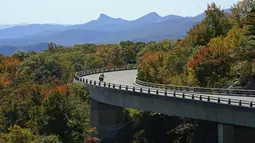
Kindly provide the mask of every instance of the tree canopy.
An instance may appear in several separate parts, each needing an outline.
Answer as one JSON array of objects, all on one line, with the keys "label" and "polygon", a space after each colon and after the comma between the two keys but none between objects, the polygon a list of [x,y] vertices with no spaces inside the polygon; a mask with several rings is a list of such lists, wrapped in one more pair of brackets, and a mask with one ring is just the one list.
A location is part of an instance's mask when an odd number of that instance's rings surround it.
[{"label": "tree canopy", "polygon": [[[156,42],[150,42],[146,43],[142,42],[122,41],[118,44],[79,44],[72,47],[67,47],[53,43],[49,44],[46,50],[39,52],[25,52],[19,51],[11,56],[0,55],[0,142],[14,143],[19,142],[62,143],[72,143],[83,142],[85,138],[90,137],[91,131],[89,117],[89,101],[87,89],[82,86],[72,84],[74,73],[83,69],[121,66],[136,62],[138,66],[138,79],[145,81],[167,84],[209,87],[223,87],[230,82],[235,82],[235,75],[239,73],[245,76],[255,75],[255,5],[254,0],[244,0],[231,7],[231,13],[226,13],[219,7],[215,3],[209,4],[205,13],[205,19],[192,27],[187,33],[187,36],[181,40],[177,40],[167,39]],[[150,135],[152,128],[145,128],[136,132],[133,142],[143,142],[155,140]],[[128,110],[129,120],[143,119],[151,114],[134,110]],[[193,124],[184,121],[181,125],[186,125],[181,134],[192,132],[194,128]],[[96,140],[96,138],[91,138],[84,141]],[[167,132],[163,137],[170,137]],[[164,129],[168,132],[170,129]],[[184,140],[187,138],[183,138],[179,140]]]}]

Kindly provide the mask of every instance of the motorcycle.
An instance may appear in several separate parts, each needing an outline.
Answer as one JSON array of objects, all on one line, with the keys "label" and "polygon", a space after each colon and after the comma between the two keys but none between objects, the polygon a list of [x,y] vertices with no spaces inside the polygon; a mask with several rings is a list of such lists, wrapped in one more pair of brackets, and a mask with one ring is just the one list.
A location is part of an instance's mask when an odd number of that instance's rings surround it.
[{"label": "motorcycle", "polygon": [[102,74],[101,76],[100,74],[99,80],[101,83],[104,79],[104,74]]}]

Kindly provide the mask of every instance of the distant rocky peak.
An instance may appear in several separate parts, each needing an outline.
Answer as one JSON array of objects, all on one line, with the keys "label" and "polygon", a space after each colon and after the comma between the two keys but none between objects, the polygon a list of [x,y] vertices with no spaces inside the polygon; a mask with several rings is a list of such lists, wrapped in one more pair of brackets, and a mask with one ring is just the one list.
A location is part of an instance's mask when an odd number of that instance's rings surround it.
[{"label": "distant rocky peak", "polygon": [[150,20],[154,21],[152,20],[157,20],[163,17],[159,16],[156,12],[152,12],[148,14],[143,16],[144,17],[141,17],[137,20],[141,20],[152,21]]},{"label": "distant rocky peak", "polygon": [[100,14],[99,18],[97,19],[100,20],[106,20],[113,19],[113,18],[108,16],[105,14]]},{"label": "distant rocky peak", "polygon": [[152,12],[148,14],[145,16],[158,17],[162,17],[155,12]]}]

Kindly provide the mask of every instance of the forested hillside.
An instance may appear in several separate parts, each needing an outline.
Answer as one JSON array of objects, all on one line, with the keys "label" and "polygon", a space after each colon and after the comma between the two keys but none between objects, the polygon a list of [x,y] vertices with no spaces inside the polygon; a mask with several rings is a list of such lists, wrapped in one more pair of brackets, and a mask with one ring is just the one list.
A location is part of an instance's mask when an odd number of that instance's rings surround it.
[{"label": "forested hillside", "polygon": [[229,82],[235,82],[235,77],[238,73],[244,76],[252,76],[255,72],[255,64],[254,60],[255,56],[255,15],[254,0],[246,0],[239,3],[231,8],[232,14],[226,13],[214,4],[208,5],[206,12],[205,10],[206,15],[205,19],[190,29],[187,36],[182,40],[176,41],[170,48],[157,48],[157,46],[151,45],[152,48],[146,50],[140,59],[139,76],[138,74],[139,79],[146,81],[168,84],[183,85],[209,87],[222,87]]},{"label": "forested hillside", "polygon": [[[168,49],[172,47],[174,41],[169,39],[158,42],[152,42],[148,43],[140,42],[123,41],[118,44],[99,45],[91,44],[86,44],[76,45],[72,47],[66,47],[52,43],[49,44],[47,49],[41,52],[18,52],[11,56],[0,55],[0,62],[0,128],[1,132],[0,137],[0,142],[21,143],[35,142],[42,143],[57,143],[61,142],[66,143],[82,143],[84,139],[90,137],[90,133],[96,130],[90,128],[89,113],[89,103],[87,90],[83,86],[72,84],[73,77],[76,71],[92,68],[123,66],[132,63],[142,56],[146,50],[151,48]],[[141,126],[144,126],[144,121],[147,125],[158,120],[166,121],[171,128],[165,128],[164,130],[172,130],[185,120],[179,119],[175,122],[163,116],[158,117],[151,113],[142,112],[131,109],[125,109],[125,122],[129,122],[126,127],[130,129],[128,133],[121,130],[112,137],[117,139],[116,142],[129,138],[124,141],[140,140],[140,136],[144,138],[144,131],[151,131],[151,127],[144,130],[133,128],[131,124],[141,120]],[[177,134],[174,132],[170,134],[175,136],[171,140],[180,139],[180,141],[191,134],[186,134],[185,130]],[[160,137],[155,135],[149,140],[154,140]],[[162,132],[162,136],[168,137],[169,136],[166,132]],[[159,128],[164,129],[163,124]]]},{"label": "forested hillside", "polygon": [[46,143],[50,142],[53,143],[57,142],[72,143],[83,142],[84,138],[88,137],[90,131],[94,131],[90,129],[89,112],[89,102],[86,90],[83,86],[72,84],[73,77],[76,71],[89,68],[111,67],[125,65],[130,61],[134,61],[136,57],[137,52],[147,44],[141,42],[135,43],[128,41],[119,44],[105,45],[83,44],[68,48],[52,43],[48,44],[48,49],[41,52],[18,52],[11,56],[0,56],[0,132],[0,142],[21,143],[35,142]]}]

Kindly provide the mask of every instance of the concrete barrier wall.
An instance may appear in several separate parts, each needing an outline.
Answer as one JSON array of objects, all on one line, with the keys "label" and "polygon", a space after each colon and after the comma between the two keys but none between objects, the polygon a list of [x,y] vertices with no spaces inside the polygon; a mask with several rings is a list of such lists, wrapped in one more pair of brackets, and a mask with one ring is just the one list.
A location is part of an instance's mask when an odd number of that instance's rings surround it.
[{"label": "concrete barrier wall", "polygon": [[90,85],[89,84],[85,86],[87,86],[89,90],[89,96],[93,99],[99,102],[116,106],[128,108],[132,108],[141,110],[154,112],[190,118],[211,121],[220,123],[225,124],[231,124],[235,125],[251,127],[255,127],[255,112],[254,108],[246,108],[237,106],[233,106],[226,104],[220,104],[203,101],[201,101],[171,97],[150,95],[150,94],[121,90]]}]

